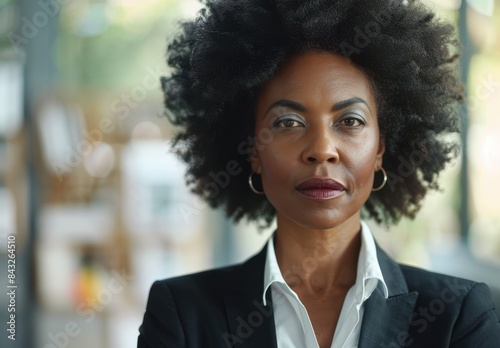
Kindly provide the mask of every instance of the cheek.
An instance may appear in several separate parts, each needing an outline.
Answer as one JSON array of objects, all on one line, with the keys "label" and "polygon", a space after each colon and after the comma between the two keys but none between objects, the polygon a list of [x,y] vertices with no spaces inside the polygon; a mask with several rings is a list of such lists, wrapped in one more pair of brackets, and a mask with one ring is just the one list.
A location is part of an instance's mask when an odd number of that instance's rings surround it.
[{"label": "cheek", "polygon": [[270,145],[268,145],[264,150],[259,153],[261,167],[263,178],[270,181],[283,180],[283,176],[287,173],[285,166],[291,162],[289,160],[283,152]]},{"label": "cheek", "polygon": [[377,148],[374,146],[372,147],[368,147],[358,151],[354,151],[349,158],[351,159],[348,166],[351,177],[355,182],[356,187],[361,190],[368,187],[371,191],[371,186],[373,182],[377,152]]},{"label": "cheek", "polygon": [[261,174],[262,183],[269,199],[273,200],[277,198],[287,190],[293,181],[293,173],[297,172],[297,167],[296,150],[292,149],[288,146],[284,145],[279,142],[270,142],[259,151]]}]

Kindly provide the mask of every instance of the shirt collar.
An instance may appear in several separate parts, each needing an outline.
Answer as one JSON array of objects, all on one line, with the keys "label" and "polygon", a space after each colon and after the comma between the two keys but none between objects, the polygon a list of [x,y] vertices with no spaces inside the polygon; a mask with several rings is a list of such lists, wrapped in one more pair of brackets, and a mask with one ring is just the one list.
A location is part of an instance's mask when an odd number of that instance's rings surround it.
[{"label": "shirt collar", "polygon": [[[356,282],[354,286],[356,289],[356,297],[361,303],[371,295],[372,291],[376,288],[378,283],[381,284],[385,298],[388,298],[388,289],[386,284],[378,262],[375,242],[370,229],[364,221],[361,221],[361,244],[360,253],[358,259]],[[283,284],[287,289],[288,287],[283,277],[276,258],[274,243],[274,234],[269,240],[267,246],[267,254],[264,273],[264,286],[262,298],[265,306],[267,303],[266,294],[270,286],[274,283]]]},{"label": "shirt collar", "polygon": [[267,244],[267,255],[265,264],[264,277],[264,282],[263,301],[264,305],[268,305],[267,304],[266,294],[269,287],[274,283],[278,283],[287,285],[283,277],[277,261],[274,246],[274,238],[275,234],[274,232]]}]

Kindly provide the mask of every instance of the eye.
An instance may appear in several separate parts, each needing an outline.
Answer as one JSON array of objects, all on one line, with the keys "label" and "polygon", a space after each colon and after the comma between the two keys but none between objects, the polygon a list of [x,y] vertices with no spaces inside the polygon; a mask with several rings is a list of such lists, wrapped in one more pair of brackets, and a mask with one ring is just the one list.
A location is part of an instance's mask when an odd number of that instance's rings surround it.
[{"label": "eye", "polygon": [[340,122],[341,125],[348,128],[352,128],[361,127],[365,125],[364,121],[359,118],[349,116],[342,119]]},{"label": "eye", "polygon": [[291,128],[300,127],[304,126],[303,122],[300,121],[295,119],[289,118],[283,118],[276,120],[273,124],[274,127],[283,128]]}]

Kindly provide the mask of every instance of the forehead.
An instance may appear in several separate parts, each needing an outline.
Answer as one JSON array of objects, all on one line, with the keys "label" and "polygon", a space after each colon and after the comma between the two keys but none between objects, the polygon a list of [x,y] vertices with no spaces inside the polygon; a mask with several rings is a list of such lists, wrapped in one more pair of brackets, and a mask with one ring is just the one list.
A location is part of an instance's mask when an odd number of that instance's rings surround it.
[{"label": "forehead", "polygon": [[374,105],[375,101],[370,78],[362,69],[351,62],[345,57],[326,52],[310,52],[288,58],[278,71],[276,75],[263,86],[259,98],[260,102],[271,102],[278,98],[292,98],[297,101],[312,102],[333,102],[354,97],[359,97]]}]

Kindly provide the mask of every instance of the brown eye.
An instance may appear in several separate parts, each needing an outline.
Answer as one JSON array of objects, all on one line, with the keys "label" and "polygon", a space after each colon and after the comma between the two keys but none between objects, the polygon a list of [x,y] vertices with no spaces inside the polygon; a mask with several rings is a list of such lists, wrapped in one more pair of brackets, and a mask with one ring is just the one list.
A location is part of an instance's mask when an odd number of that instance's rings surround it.
[{"label": "brown eye", "polygon": [[282,128],[292,128],[299,127],[303,126],[303,123],[297,120],[290,118],[285,118],[283,119],[277,120],[274,124],[275,127]]},{"label": "brown eye", "polygon": [[343,119],[341,122],[343,126],[350,127],[356,127],[363,126],[364,124],[364,122],[356,118],[350,117]]},{"label": "brown eye", "polygon": [[356,124],[356,120],[351,118],[351,119],[344,120],[344,124],[347,126],[351,126],[350,127],[355,125]]},{"label": "brown eye", "polygon": [[287,120],[283,120],[282,123],[284,127],[293,127],[296,123],[296,121],[289,119],[285,119]]}]

